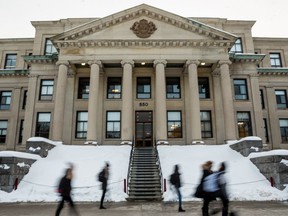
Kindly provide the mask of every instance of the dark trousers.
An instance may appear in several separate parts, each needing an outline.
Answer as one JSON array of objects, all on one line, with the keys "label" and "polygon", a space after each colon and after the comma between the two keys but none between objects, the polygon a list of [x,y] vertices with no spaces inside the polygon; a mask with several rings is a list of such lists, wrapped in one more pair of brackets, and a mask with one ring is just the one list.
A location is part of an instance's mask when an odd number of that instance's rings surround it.
[{"label": "dark trousers", "polygon": [[175,187],[178,197],[179,203],[179,208],[182,208],[182,197],[181,192],[179,187]]},{"label": "dark trousers", "polygon": [[202,215],[205,216],[209,216],[209,204],[211,201],[216,200],[217,197],[221,199],[222,203],[222,216],[228,216],[228,212],[229,202],[228,198],[220,193],[214,192],[216,193],[205,193],[204,198],[202,210]]},{"label": "dark trousers", "polygon": [[71,200],[71,196],[62,196],[61,202],[60,200],[57,210],[56,209],[56,213],[55,216],[59,216],[62,209],[63,209],[64,205],[64,201],[67,201],[69,204],[74,215],[78,215],[77,211],[76,211],[74,203],[72,199]]},{"label": "dark trousers", "polygon": [[103,185],[102,190],[102,195],[100,205],[100,207],[103,207],[103,204],[105,196],[107,189],[107,185]]}]

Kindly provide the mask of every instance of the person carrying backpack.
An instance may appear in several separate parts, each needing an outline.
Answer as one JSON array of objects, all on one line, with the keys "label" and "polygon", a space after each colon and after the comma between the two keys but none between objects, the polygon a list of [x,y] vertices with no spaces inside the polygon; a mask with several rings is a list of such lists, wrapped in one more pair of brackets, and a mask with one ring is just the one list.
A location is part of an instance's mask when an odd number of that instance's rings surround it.
[{"label": "person carrying backpack", "polygon": [[181,185],[180,175],[179,171],[179,167],[180,166],[176,165],[174,167],[174,174],[173,172],[170,176],[170,182],[175,188],[178,196],[179,204],[178,212],[185,212],[185,211],[182,207],[182,197],[180,189]]},{"label": "person carrying backpack", "polygon": [[229,200],[227,195],[226,186],[226,181],[224,177],[226,166],[224,162],[222,162],[218,171],[211,174],[204,178],[203,185],[204,196],[204,200],[203,204],[202,211],[203,216],[208,216],[209,214],[209,203],[217,198],[220,198],[222,202],[222,216],[228,216],[228,212]]},{"label": "person carrying backpack", "polygon": [[100,203],[100,208],[98,209],[106,209],[103,205],[104,200],[107,189],[107,185],[109,174],[109,164],[107,161],[106,164],[102,171],[99,173],[98,178],[99,181],[102,182],[102,195]]}]

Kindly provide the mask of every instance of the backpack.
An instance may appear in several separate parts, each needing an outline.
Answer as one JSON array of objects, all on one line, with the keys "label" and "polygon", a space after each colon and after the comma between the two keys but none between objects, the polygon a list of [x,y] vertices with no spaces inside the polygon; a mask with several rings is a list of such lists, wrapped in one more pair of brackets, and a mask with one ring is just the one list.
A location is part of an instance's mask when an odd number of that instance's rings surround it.
[{"label": "backpack", "polygon": [[170,177],[169,182],[173,185],[175,185],[177,181],[175,173],[171,174]]},{"label": "backpack", "polygon": [[98,175],[98,181],[103,182],[105,181],[105,173],[104,168]]},{"label": "backpack", "polygon": [[220,174],[222,174],[223,173],[215,172],[217,173],[213,173],[205,177],[203,183],[203,190],[206,192],[215,192],[219,190],[220,189],[219,178],[220,178]]}]

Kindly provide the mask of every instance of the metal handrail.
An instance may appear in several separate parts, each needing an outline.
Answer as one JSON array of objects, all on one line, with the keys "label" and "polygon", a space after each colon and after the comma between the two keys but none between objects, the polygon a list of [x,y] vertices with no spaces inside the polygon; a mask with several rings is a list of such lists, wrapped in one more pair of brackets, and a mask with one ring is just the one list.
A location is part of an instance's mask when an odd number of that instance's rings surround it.
[{"label": "metal handrail", "polygon": [[126,186],[127,190],[126,192],[129,196],[129,189],[128,185],[129,187],[130,178],[131,166],[133,153],[134,151],[135,142],[135,138],[133,137],[131,148],[130,155],[129,164],[127,173],[127,177]]},{"label": "metal handrail", "polygon": [[164,191],[163,186],[164,188],[163,180],[164,180],[162,171],[161,164],[157,148],[157,142],[155,139],[155,144],[154,146],[156,153],[157,158],[156,159],[158,164],[160,177],[161,181],[161,189],[163,195]]}]

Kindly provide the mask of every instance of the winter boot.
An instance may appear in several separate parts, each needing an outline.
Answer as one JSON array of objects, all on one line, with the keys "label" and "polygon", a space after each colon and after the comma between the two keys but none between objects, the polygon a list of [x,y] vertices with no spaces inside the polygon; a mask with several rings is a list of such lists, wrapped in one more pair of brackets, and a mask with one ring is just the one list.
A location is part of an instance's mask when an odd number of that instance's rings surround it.
[{"label": "winter boot", "polygon": [[179,207],[178,212],[185,212],[184,208],[183,210],[182,208],[183,207]]}]

